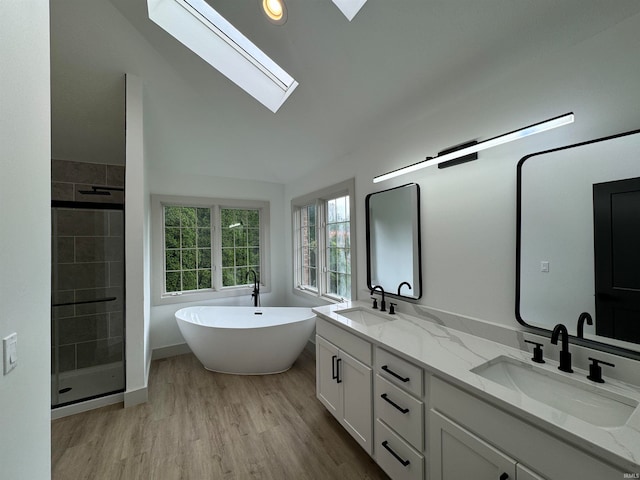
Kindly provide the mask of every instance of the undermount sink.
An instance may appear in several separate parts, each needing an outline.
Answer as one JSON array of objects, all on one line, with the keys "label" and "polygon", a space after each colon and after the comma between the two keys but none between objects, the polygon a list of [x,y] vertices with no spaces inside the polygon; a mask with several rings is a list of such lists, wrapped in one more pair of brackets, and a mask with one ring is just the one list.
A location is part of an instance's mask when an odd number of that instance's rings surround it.
[{"label": "undermount sink", "polygon": [[638,405],[638,401],[610,391],[595,385],[591,385],[559,373],[508,357],[501,356],[471,370],[474,373],[564,413],[578,418],[591,424],[603,427],[615,427],[624,425]]},{"label": "undermount sink", "polygon": [[395,319],[394,315],[391,315],[387,313],[382,313],[372,312],[362,308],[358,307],[349,309],[337,310],[336,313],[341,316],[345,317],[353,322],[367,326],[372,326],[377,325],[391,321]]}]

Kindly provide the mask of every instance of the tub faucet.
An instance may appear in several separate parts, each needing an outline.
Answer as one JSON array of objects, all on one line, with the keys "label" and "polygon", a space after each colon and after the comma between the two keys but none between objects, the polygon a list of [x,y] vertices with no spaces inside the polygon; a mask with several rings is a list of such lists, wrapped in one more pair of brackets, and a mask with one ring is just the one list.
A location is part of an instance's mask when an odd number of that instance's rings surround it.
[{"label": "tub faucet", "polygon": [[254,306],[254,307],[258,307],[259,303],[259,280],[257,274],[254,269],[247,272],[246,280],[247,278],[247,281],[249,277],[252,273],[254,282],[252,294],[251,296],[253,300]]},{"label": "tub faucet", "polygon": [[588,325],[593,325],[593,321],[591,316],[588,312],[585,312],[581,313],[578,319],[577,330],[577,337],[580,338],[584,338],[584,326],[585,320]]},{"label": "tub faucet", "polygon": [[377,290],[379,290],[381,294],[380,311],[385,313],[386,309],[386,305],[385,300],[384,294],[385,296],[385,292],[382,286],[379,285],[375,285],[371,290],[371,296]]},{"label": "tub faucet", "polygon": [[557,346],[559,334],[562,334],[562,339],[560,355],[560,364],[558,368],[560,370],[568,373],[572,373],[573,371],[571,367],[571,354],[568,349],[568,332],[566,328],[563,324],[557,324],[553,330],[551,337],[551,343]]},{"label": "tub faucet", "polygon": [[410,283],[406,281],[400,283],[397,290],[397,295],[400,296],[401,296],[401,289],[405,284],[408,288],[408,289],[412,290],[412,287]]}]

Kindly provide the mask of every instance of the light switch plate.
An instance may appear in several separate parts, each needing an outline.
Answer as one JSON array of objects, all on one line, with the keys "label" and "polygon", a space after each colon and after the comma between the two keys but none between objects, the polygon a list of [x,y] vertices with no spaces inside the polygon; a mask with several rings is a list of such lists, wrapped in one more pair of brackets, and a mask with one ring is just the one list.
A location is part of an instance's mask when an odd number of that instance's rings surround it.
[{"label": "light switch plate", "polygon": [[17,333],[13,333],[3,339],[4,375],[6,375],[12,371],[17,365]]}]

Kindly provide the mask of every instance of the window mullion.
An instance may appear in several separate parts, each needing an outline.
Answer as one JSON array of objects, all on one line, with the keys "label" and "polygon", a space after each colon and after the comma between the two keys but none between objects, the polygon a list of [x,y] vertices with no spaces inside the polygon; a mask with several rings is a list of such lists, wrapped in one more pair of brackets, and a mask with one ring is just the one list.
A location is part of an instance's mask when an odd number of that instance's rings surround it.
[{"label": "window mullion", "polygon": [[316,203],[316,209],[319,222],[319,227],[322,232],[318,232],[318,249],[317,253],[318,261],[318,294],[321,296],[326,293],[327,283],[326,278],[327,274],[326,247],[327,243],[326,234],[326,221],[327,217],[326,206],[326,202],[320,199]]},{"label": "window mullion", "polygon": [[211,210],[212,243],[215,242],[215,244],[212,248],[212,283],[214,290],[218,291],[221,289],[222,281],[222,269],[220,268],[222,263],[222,254],[221,247],[222,243],[221,232],[221,226],[220,209],[219,205],[212,205]]}]

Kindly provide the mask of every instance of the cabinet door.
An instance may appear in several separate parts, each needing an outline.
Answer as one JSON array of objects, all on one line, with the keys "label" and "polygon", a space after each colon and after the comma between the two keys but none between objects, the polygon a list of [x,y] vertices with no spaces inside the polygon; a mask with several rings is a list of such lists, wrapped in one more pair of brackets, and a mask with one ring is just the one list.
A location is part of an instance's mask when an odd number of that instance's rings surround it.
[{"label": "cabinet door", "polygon": [[357,360],[341,350],[340,355],[339,375],[341,382],[343,398],[342,411],[343,425],[368,453],[372,454],[372,369]]},{"label": "cabinet door", "polygon": [[432,411],[430,415],[431,441],[432,452],[431,465],[431,478],[441,480],[516,480],[516,462],[512,459],[466,430],[437,413]]},{"label": "cabinet door", "polygon": [[339,366],[339,351],[336,346],[319,336],[316,336],[316,393],[317,397],[330,412],[340,421],[342,416],[340,397],[341,384],[337,383],[337,370]]}]

